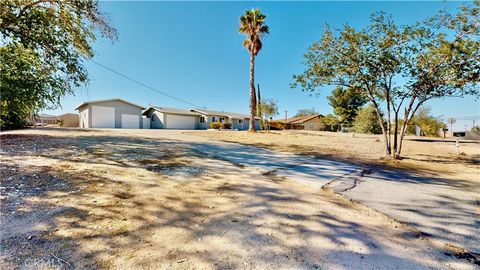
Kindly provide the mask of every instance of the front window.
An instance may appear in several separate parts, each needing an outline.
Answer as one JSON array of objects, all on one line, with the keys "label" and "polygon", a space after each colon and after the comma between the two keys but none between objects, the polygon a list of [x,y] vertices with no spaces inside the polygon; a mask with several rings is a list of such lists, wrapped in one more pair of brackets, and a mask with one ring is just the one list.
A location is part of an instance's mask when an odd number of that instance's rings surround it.
[{"label": "front window", "polygon": [[223,117],[218,118],[221,120],[219,121],[223,123],[224,121],[225,123],[225,118]]},{"label": "front window", "polygon": [[216,119],[216,117],[212,117],[212,122],[217,122]]},{"label": "front window", "polygon": [[243,119],[239,119],[238,122],[240,124],[242,124],[243,123]]},{"label": "front window", "polygon": [[206,121],[205,117],[203,116],[201,116],[200,119],[200,123],[205,123]]}]

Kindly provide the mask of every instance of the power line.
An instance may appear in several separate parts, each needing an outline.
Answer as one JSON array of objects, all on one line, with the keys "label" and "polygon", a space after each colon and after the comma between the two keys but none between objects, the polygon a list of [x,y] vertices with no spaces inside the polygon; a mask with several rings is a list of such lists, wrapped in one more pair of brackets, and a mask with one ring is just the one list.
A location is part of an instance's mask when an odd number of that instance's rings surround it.
[{"label": "power line", "polygon": [[454,116],[452,117],[439,117],[439,119],[444,119],[453,118],[457,120],[473,120],[480,119],[480,116],[460,116],[456,117]]},{"label": "power line", "polygon": [[93,60],[90,60],[90,61],[107,70],[125,78],[144,87],[156,92],[160,94],[168,97],[186,104],[193,106],[197,108],[201,108],[204,106],[200,106],[182,99],[166,93],[150,86],[143,83],[139,81],[121,73],[111,68],[104,65]]}]

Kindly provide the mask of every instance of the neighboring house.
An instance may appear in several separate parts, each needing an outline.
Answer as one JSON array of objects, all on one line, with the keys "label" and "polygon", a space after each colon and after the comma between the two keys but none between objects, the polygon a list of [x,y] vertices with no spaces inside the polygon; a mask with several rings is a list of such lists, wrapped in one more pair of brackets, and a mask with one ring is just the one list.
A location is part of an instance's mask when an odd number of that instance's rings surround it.
[{"label": "neighboring house", "polygon": [[40,114],[39,116],[35,117],[35,119],[36,125],[40,125],[43,126],[48,125],[52,125],[57,123],[57,117],[53,115],[45,114]]},{"label": "neighboring house", "polygon": [[324,116],[319,114],[317,115],[306,116],[298,117],[294,117],[289,119],[285,121],[286,125],[286,128],[293,129],[302,129],[307,130],[322,131],[326,130],[326,125],[323,120]]},{"label": "neighboring house", "polygon": [[[232,113],[231,112],[215,111],[203,109],[191,109],[190,111],[199,113],[201,115],[199,121],[199,129],[206,129],[210,128],[210,123],[215,122],[229,123],[232,125],[232,129],[243,130],[248,130],[249,126],[249,122],[250,116],[246,114]],[[260,128],[259,122],[260,118],[255,116],[255,121],[256,129]]]},{"label": "neighboring house", "polygon": [[199,129],[199,123],[201,114],[193,111],[173,108],[160,107],[156,106],[151,106],[143,112],[143,115],[151,119],[151,129]]},{"label": "neighboring house", "polygon": [[67,113],[65,114],[64,114],[57,116],[57,122],[60,126],[65,127],[79,127],[79,114]]},{"label": "neighboring house", "polygon": [[136,104],[117,98],[115,99],[110,99],[90,101],[82,102],[75,110],[79,110],[79,116],[80,128],[131,128],[136,129],[144,127],[146,128],[150,128],[150,123],[146,120],[142,120],[142,110],[145,108]]}]

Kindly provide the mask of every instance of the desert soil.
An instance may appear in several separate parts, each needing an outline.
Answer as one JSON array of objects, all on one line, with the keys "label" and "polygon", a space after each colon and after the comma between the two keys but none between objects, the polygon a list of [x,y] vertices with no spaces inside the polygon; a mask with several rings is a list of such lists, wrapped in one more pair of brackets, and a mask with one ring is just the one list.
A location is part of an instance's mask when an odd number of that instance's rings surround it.
[{"label": "desert soil", "polygon": [[[114,130],[28,129],[1,133],[0,171],[1,187],[1,254],[0,269],[234,269],[352,269],[422,269],[427,268],[454,269],[475,267],[449,253],[442,244],[431,241],[412,229],[368,208],[351,202],[336,194],[312,189],[299,183],[269,175],[221,160],[207,157],[191,149],[185,142],[141,137]],[[268,135],[267,144],[277,135]],[[372,139],[365,139],[372,145],[377,145]]]}]

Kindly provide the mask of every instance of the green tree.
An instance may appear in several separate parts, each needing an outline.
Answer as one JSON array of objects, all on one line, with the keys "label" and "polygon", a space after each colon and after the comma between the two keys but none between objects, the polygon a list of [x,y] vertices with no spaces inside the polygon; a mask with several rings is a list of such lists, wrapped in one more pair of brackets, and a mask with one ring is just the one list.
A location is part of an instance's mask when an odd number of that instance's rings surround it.
[{"label": "green tree", "polygon": [[349,88],[341,87],[337,87],[332,91],[332,95],[327,97],[329,103],[332,107],[334,112],[339,118],[339,123],[352,123],[356,116],[358,111],[362,106],[366,104],[368,100],[366,98],[359,89],[348,87]]},{"label": "green tree", "polygon": [[[303,91],[315,91],[322,85],[334,85],[359,89],[374,106],[378,122],[384,135],[385,153],[400,159],[403,139],[408,125],[420,106],[430,99],[452,96],[480,95],[479,85],[480,71],[480,43],[479,34],[480,1],[462,6],[457,14],[453,15],[444,12],[429,20],[412,25],[397,26],[391,18],[382,13],[373,14],[367,29],[358,30],[346,25],[338,34],[331,31],[327,26],[320,41],[313,43],[305,55],[306,71],[302,74],[294,76],[293,88],[300,86]],[[401,114],[403,112],[403,124],[399,126]],[[384,108],[385,115],[380,114],[382,107]]]},{"label": "green tree", "polygon": [[57,108],[60,104],[60,98],[69,93],[74,95],[74,89],[88,82],[88,75],[82,63],[94,55],[90,44],[96,40],[96,32],[115,41],[117,35],[116,30],[108,25],[99,8],[97,1],[80,0],[76,1],[46,0],[38,1],[16,0],[3,0],[0,9],[0,61],[1,113],[0,128],[13,128],[22,126],[28,116],[44,108]]},{"label": "green tree", "polygon": [[312,108],[308,109],[299,109],[297,113],[293,116],[295,117],[299,117],[308,116],[319,114],[315,109],[316,108]]},{"label": "green tree", "polygon": [[338,131],[340,127],[340,122],[338,118],[334,115],[333,114],[329,114],[324,117],[324,123],[328,126],[328,130],[331,131]]},{"label": "green tree", "polygon": [[243,16],[240,17],[240,23],[239,32],[245,35],[247,38],[243,41],[243,45],[248,51],[250,55],[250,111],[249,132],[256,132],[255,123],[256,108],[257,102],[256,103],[255,84],[255,77],[254,73],[255,67],[255,58],[259,52],[262,48],[262,43],[261,39],[262,35],[269,33],[269,27],[265,23],[266,17],[267,16],[261,13],[260,9],[254,9],[250,10],[246,10]]},{"label": "green tree", "polygon": [[375,108],[373,104],[359,110],[353,124],[353,131],[359,133],[378,134],[382,134],[382,129],[379,123],[378,124],[377,116]]},{"label": "green tree", "polygon": [[[257,87],[256,92],[257,90],[256,107],[256,116],[261,118],[262,120],[263,118],[261,106],[262,104],[261,95],[260,86],[257,82]],[[260,124],[260,129],[263,129],[263,121],[261,121]]]},{"label": "green tree", "polygon": [[427,106],[423,106],[418,109],[418,111],[415,116],[413,116],[407,129],[407,134],[416,134],[415,126],[419,126],[422,130],[425,136],[431,136],[435,137],[439,136],[439,133],[441,129],[446,127],[446,124],[431,115],[431,108]]},{"label": "green tree", "polygon": [[[263,117],[264,115],[268,122],[270,118],[275,116],[279,114],[278,109],[278,103],[276,100],[272,99],[268,99],[266,100],[261,102],[259,107],[261,111],[261,114]],[[269,128],[269,125],[265,125],[264,123],[263,127],[265,128],[268,126]]]}]

